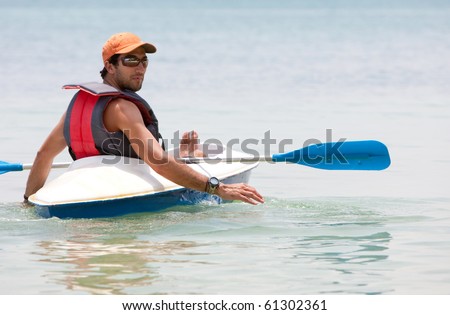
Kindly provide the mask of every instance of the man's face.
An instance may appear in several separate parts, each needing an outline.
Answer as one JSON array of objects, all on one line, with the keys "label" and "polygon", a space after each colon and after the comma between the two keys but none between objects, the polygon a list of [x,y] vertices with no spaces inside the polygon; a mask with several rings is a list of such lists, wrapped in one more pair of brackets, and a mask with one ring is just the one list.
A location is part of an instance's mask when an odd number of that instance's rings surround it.
[{"label": "man's face", "polygon": [[[127,54],[122,54],[119,58],[118,64],[115,68],[114,78],[117,84],[121,90],[127,89],[135,92],[141,89],[146,71],[146,64],[143,63],[146,61],[148,62],[144,48],[140,47]],[[140,63],[136,66],[129,66],[135,64],[138,62]]]}]

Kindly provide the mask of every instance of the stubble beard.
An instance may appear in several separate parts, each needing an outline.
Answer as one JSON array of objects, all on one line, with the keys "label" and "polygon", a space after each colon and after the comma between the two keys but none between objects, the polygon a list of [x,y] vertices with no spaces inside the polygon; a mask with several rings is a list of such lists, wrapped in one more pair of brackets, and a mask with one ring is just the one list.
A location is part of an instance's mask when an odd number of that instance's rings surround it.
[{"label": "stubble beard", "polygon": [[125,78],[120,74],[118,73],[116,77],[116,81],[121,90],[129,90],[135,92],[139,91],[141,89],[143,82],[143,80],[137,81],[130,78]]}]

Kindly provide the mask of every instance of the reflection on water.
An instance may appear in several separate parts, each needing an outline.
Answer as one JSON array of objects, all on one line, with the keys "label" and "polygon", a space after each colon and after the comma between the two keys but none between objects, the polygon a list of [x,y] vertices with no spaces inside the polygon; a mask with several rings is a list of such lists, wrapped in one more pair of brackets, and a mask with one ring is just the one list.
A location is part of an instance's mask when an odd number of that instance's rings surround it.
[{"label": "reflection on water", "polygon": [[[283,214],[283,221],[279,223],[284,225],[285,233],[292,236],[280,235],[286,241],[289,237],[290,243],[283,242],[275,237],[275,242],[281,242],[280,250],[291,253],[290,259],[286,265],[295,265],[291,273],[297,275],[297,280],[303,282],[303,287],[310,287],[308,293],[325,294],[385,294],[393,291],[388,270],[391,270],[393,260],[391,247],[395,239],[389,226],[392,220],[402,222],[413,219],[409,216],[396,217],[395,210],[390,211],[387,217],[372,200],[353,200],[333,198],[332,200],[322,199],[316,199],[288,202],[280,200],[274,200]],[[277,220],[277,214],[273,214],[272,221]],[[319,288],[317,292],[312,288]],[[415,221],[422,218],[414,218]]]},{"label": "reflection on water", "polygon": [[304,202],[299,209],[299,203],[278,202],[276,208],[270,200],[263,209],[247,208],[240,204],[229,204],[220,208],[189,212],[169,211],[148,216],[143,215],[111,220],[82,220],[56,221],[59,227],[63,227],[67,236],[61,239],[41,241],[35,244],[37,260],[53,265],[44,277],[53,284],[63,285],[65,292],[100,294],[182,294],[188,292],[203,294],[225,294],[274,293],[274,285],[278,293],[300,293],[335,294],[349,293],[360,294],[379,294],[392,292],[387,273],[391,252],[389,248],[394,236],[386,230],[385,217],[368,208],[343,202]]},{"label": "reflection on water", "polygon": [[[266,287],[267,282],[276,284],[279,292],[291,292],[294,288],[298,293],[313,292],[323,294],[360,293],[367,294],[379,294],[391,292],[392,288],[386,285],[387,281],[382,261],[387,261],[389,257],[387,253],[391,236],[387,231],[364,235],[323,235],[286,237],[285,231],[274,232],[279,235],[272,235],[273,247],[267,247],[267,239],[256,237],[257,233],[249,227],[240,232],[242,241],[236,240],[236,233],[231,230],[224,231],[216,236],[208,233],[210,238],[216,238],[213,242],[177,241],[156,242],[145,240],[140,240],[133,236],[112,236],[106,239],[104,235],[91,234],[65,240],[41,241],[36,243],[37,250],[33,254],[39,256],[38,261],[54,265],[45,274],[47,281],[64,286],[63,292],[98,294],[155,294],[195,292],[204,294],[243,293],[273,292],[270,289],[256,289]],[[290,275],[296,275],[297,281],[284,283],[284,276],[278,279],[273,270],[283,270]],[[383,287],[371,282],[375,279],[385,279]],[[207,279],[202,285],[202,290],[198,289],[197,285],[201,278]],[[226,280],[235,277],[237,271],[242,281],[237,278],[233,281]],[[246,277],[253,279],[251,285],[245,281]],[[267,252],[262,253],[260,248],[267,248]],[[164,281],[167,277],[171,279],[170,283]],[[235,240],[231,244],[229,238]],[[317,291],[317,286],[323,290]]]},{"label": "reflection on water", "polygon": [[388,248],[388,244],[391,239],[391,235],[386,232],[381,232],[365,236],[338,236],[334,235],[307,237],[298,242],[298,247],[303,249],[298,255],[304,256],[311,256],[318,260],[325,260],[334,264],[364,264],[387,259],[388,255],[384,253]]},{"label": "reflection on water", "polygon": [[389,243],[392,239],[392,235],[386,231],[386,220],[392,220],[393,216],[388,217],[382,216],[378,212],[361,203],[353,204],[343,200],[339,201],[335,199],[331,202],[327,200],[287,204],[288,208],[282,210],[291,212],[291,220],[296,229],[303,231],[306,235],[297,239],[293,247],[298,248],[294,257],[308,257],[320,261],[326,261],[333,264],[361,264],[385,260],[388,258]]},{"label": "reflection on water", "polygon": [[[391,233],[386,232],[378,232],[373,234],[363,235],[320,235],[304,237],[296,242],[297,251],[294,256],[295,259],[305,260],[316,266],[320,275],[320,270],[327,270],[328,278],[320,278],[324,288],[318,294],[340,294],[345,293],[362,294],[384,294],[392,292],[393,288],[388,285],[389,280],[386,276],[386,264],[388,264],[389,257],[388,253],[389,247],[389,243],[392,239]],[[373,283],[374,279],[377,279],[377,283]],[[381,281],[384,285],[378,285]]]},{"label": "reflection on water", "polygon": [[[138,240],[133,237],[120,237],[103,240],[99,237],[90,236],[79,240],[38,241],[37,246],[43,250],[33,254],[41,256],[40,261],[55,263],[61,268],[46,275],[51,281],[65,285],[67,290],[74,291],[82,291],[94,294],[124,294],[132,288],[149,286],[159,276],[156,268],[151,267],[151,263],[167,260],[166,256],[172,255],[185,249],[195,246],[195,243],[179,241],[160,243]],[[141,295],[146,293],[141,290],[137,290]]]}]

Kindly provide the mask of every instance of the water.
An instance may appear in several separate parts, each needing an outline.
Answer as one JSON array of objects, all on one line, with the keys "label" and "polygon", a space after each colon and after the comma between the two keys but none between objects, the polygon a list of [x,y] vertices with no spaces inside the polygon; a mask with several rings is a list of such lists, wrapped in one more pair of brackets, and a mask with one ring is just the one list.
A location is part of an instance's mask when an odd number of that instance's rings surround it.
[{"label": "water", "polygon": [[[1,105],[3,110],[0,120],[1,160],[28,163],[66,107],[73,92],[59,90],[62,84],[100,80],[101,46],[113,32],[130,31],[155,44],[159,50],[152,58],[141,95],[152,103],[167,139],[177,131],[197,129],[203,139],[219,139],[225,143],[253,138],[259,142],[253,148],[262,153],[277,153],[281,140],[292,140],[285,150],[299,148],[310,138],[326,141],[326,130],[331,128],[334,141],[344,137],[350,140],[378,139],[389,147],[393,164],[384,172],[344,172],[322,171],[295,165],[261,164],[253,173],[252,182],[266,198],[266,203],[256,207],[239,203],[214,206],[205,205],[177,208],[154,214],[143,214],[111,219],[81,220],[43,219],[20,204],[27,176],[25,172],[0,175],[0,294],[407,294],[449,294],[450,212],[449,88],[450,78],[450,5],[445,1],[249,1],[104,1],[76,3],[69,1],[34,1],[0,2]],[[267,130],[276,142],[269,147],[261,143]],[[57,158],[58,162],[70,160],[66,151]]]}]

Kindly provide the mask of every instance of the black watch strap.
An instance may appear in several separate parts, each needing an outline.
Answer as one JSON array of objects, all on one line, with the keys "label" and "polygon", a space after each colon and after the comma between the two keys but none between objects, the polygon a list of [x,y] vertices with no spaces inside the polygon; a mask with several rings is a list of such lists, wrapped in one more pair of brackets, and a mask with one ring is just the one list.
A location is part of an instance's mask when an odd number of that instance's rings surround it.
[{"label": "black watch strap", "polygon": [[215,177],[212,177],[208,179],[206,186],[205,191],[210,194],[216,194],[217,190],[217,189],[220,185],[220,183],[219,179]]}]

